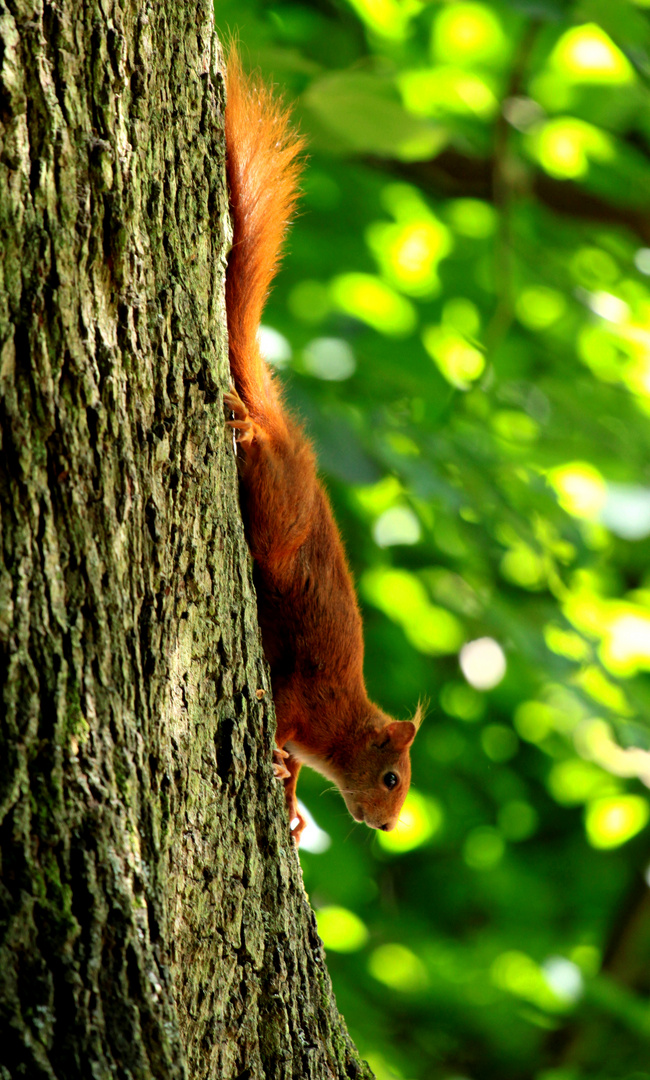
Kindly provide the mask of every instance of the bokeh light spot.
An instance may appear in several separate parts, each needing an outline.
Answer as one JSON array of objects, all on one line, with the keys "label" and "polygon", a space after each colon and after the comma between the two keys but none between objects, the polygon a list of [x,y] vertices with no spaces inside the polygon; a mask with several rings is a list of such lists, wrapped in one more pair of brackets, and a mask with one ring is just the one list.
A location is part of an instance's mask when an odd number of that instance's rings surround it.
[{"label": "bokeh light spot", "polygon": [[463,626],[458,618],[444,608],[430,603],[426,589],[418,577],[404,570],[377,567],[364,573],[361,584],[362,592],[370,602],[403,627],[405,634],[417,650],[430,655],[447,654],[457,651],[465,637]]},{"label": "bokeh light spot", "polygon": [[349,378],[354,372],[356,368],[356,361],[351,347],[345,340],[338,338],[323,337],[314,339],[307,345],[303,351],[302,357],[305,368],[313,376],[328,381],[340,381]]},{"label": "bokeh light spot", "polygon": [[494,413],[491,419],[491,425],[497,434],[510,442],[529,443],[535,440],[539,434],[539,426],[537,422],[525,413],[519,410],[509,409],[503,409]]},{"label": "bokeh light spot", "polygon": [[367,928],[360,918],[353,912],[343,907],[337,906],[327,906],[315,911],[319,934],[326,949],[343,953],[350,953],[360,950],[366,943],[369,936]]},{"label": "bokeh light spot", "polygon": [[554,764],[548,776],[547,783],[550,792],[555,800],[562,805],[576,805],[598,796],[615,793],[618,784],[605,771],[593,763],[579,758],[572,758]]},{"label": "bokeh light spot", "polygon": [[332,303],[342,311],[367,324],[382,334],[392,337],[405,337],[414,330],[417,320],[416,312],[411,303],[378,277],[361,273],[348,273],[337,277],[331,282],[330,292]]},{"label": "bokeh light spot", "polygon": [[467,342],[463,336],[447,325],[437,326],[433,325],[425,328],[422,337],[425,348],[449,383],[461,390],[468,390],[472,382],[481,376],[485,368],[485,358],[482,352]]},{"label": "bokeh light spot", "polygon": [[493,91],[486,81],[474,72],[465,71],[457,67],[445,65],[439,65],[434,68],[407,71],[398,76],[398,84],[405,107],[416,116],[443,118],[447,115],[475,116],[482,120],[489,120],[498,112],[499,104]]},{"label": "bokeh light spot", "polygon": [[463,848],[463,859],[470,868],[481,871],[492,869],[502,860],[505,850],[505,842],[500,832],[496,829],[489,826],[479,826],[470,832],[466,838]]},{"label": "bokeh light spot", "polygon": [[331,845],[331,838],[327,832],[319,826],[311,813],[304,803],[299,798],[298,803],[298,808],[305,822],[305,827],[301,837],[301,850],[309,852],[313,854],[321,854],[328,850]]},{"label": "bokeh light spot", "polygon": [[418,543],[421,538],[421,529],[417,516],[407,507],[395,506],[386,510],[375,522],[373,526],[373,538],[379,547],[388,547],[401,544],[411,545]]},{"label": "bokeh light spot", "polygon": [[550,956],[543,963],[541,968],[542,974],[549,987],[558,998],[568,1004],[572,1004],[579,1000],[583,993],[584,983],[581,971],[575,963],[561,956]]},{"label": "bokeh light spot", "polygon": [[411,18],[420,10],[421,4],[416,0],[405,3],[398,0],[348,0],[349,4],[356,12],[362,21],[374,32],[380,36],[389,39],[400,41],[407,35]]},{"label": "bokeh light spot", "polygon": [[517,842],[528,839],[536,832],[538,824],[538,814],[534,807],[528,803],[520,800],[514,800],[503,805],[498,814],[498,827],[506,839]]},{"label": "bokeh light spot", "polygon": [[554,730],[553,711],[547,704],[537,701],[527,701],[520,704],[515,711],[513,722],[516,730],[523,739],[533,743],[541,743]]},{"label": "bokeh light spot", "polygon": [[510,950],[499,955],[492,965],[491,974],[494,983],[501,989],[531,1002],[542,1009],[556,1011],[565,1007],[565,1003],[561,1001],[552,989],[540,966],[530,957],[518,950]]},{"label": "bokeh light spot", "polygon": [[588,840],[593,847],[600,849],[610,849],[622,845],[640,832],[646,825],[650,817],[650,806],[644,797],[636,795],[621,795],[617,796],[597,799],[590,803],[586,810],[585,825]]},{"label": "bokeh light spot", "polygon": [[438,15],[434,24],[433,42],[435,59],[443,63],[451,61],[472,64],[479,62],[492,62],[501,60],[507,52],[507,41],[499,19],[488,6],[480,3],[457,2],[452,4],[445,5]]},{"label": "bokeh light spot", "polygon": [[291,358],[292,354],[291,346],[286,337],[272,327],[265,325],[260,325],[258,332],[258,340],[261,353],[265,361],[275,367],[281,368],[285,367]]},{"label": "bokeh light spot", "polygon": [[546,329],[558,321],[566,310],[566,301],[563,294],[554,289],[543,286],[534,286],[522,290],[516,298],[515,307],[517,318],[527,329],[536,332]]},{"label": "bokeh light spot", "polygon": [[459,659],[462,672],[470,685],[476,689],[484,691],[494,688],[503,678],[506,672],[506,659],[502,648],[493,638],[484,637],[467,643],[461,649]]},{"label": "bokeh light spot", "polygon": [[560,179],[577,179],[587,174],[591,160],[605,162],[612,160],[615,155],[614,145],[608,134],[593,125],[572,117],[559,117],[548,121],[533,130],[527,140],[527,144],[532,154],[549,174]]},{"label": "bokeh light spot", "polygon": [[314,324],[323,321],[331,310],[331,303],[327,287],[320,282],[311,280],[305,280],[296,284],[289,294],[287,303],[290,313],[303,323]]},{"label": "bokeh light spot", "polygon": [[635,78],[633,68],[625,56],[605,32],[597,24],[592,23],[570,29],[560,38],[551,54],[550,63],[568,77],[577,82],[620,84],[631,82]]},{"label": "bokeh light spot", "polygon": [[367,242],[382,271],[399,289],[413,296],[426,296],[439,291],[438,264],[449,252],[452,246],[449,230],[430,215],[427,219],[394,224],[374,221],[368,228],[366,234]]},{"label": "bokeh light spot", "polygon": [[421,846],[442,829],[444,815],[442,808],[438,802],[430,798],[426,798],[419,792],[411,787],[400,813],[399,821],[395,829],[389,832],[378,831],[376,835],[379,845],[385,850],[395,854],[409,851]]},{"label": "bokeh light spot", "polygon": [[491,760],[497,762],[503,762],[511,759],[517,752],[519,745],[518,737],[512,729],[500,724],[491,724],[482,729],[481,736],[481,743],[486,756]]},{"label": "bokeh light spot", "polygon": [[372,953],[369,959],[368,968],[375,979],[393,989],[405,992],[419,992],[428,985],[428,976],[425,966],[417,955],[403,945],[395,943],[390,943],[378,947]]},{"label": "bokeh light spot", "polygon": [[497,226],[497,214],[493,207],[487,203],[476,199],[458,199],[449,201],[447,208],[447,218],[453,230],[459,235],[476,240],[485,240],[494,234]]},{"label": "bokeh light spot", "polygon": [[485,710],[485,700],[476,690],[464,683],[458,682],[450,682],[443,686],[440,695],[440,704],[444,712],[448,715],[467,722],[473,722],[480,718]]},{"label": "bokeh light spot", "polygon": [[606,500],[606,485],[602,476],[595,466],[587,462],[572,462],[549,471],[548,478],[557,495],[560,506],[573,516],[590,519],[596,519],[604,507]]}]

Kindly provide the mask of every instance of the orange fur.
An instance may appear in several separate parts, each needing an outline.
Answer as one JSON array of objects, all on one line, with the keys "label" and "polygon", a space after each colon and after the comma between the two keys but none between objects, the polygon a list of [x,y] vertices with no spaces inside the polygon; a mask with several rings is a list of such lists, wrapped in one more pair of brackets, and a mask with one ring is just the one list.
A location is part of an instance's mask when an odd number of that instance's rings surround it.
[{"label": "orange fur", "polygon": [[[240,463],[242,509],[254,565],[259,615],[265,652],[270,665],[277,720],[277,744],[285,751],[275,773],[284,779],[290,818],[299,820],[292,833],[297,840],[305,823],[296,810],[295,787],[301,764],[309,764],[338,784],[352,816],[374,828],[394,828],[410,782],[409,748],[417,731],[419,712],[413,721],[395,722],[368,700],[363,678],[362,625],[350,572],[326,493],[317,478],[315,459],[308,438],[283,407],[280,393],[260,355],[257,334],[263,307],[276,270],[285,233],[296,203],[303,140],[290,128],[288,113],[263,85],[245,76],[234,47],[228,59],[226,125],[228,177],[234,233],[227,275],[227,305],[231,367],[235,388],[224,398],[234,417],[229,421],[243,452]],[[392,772],[398,781],[389,791],[384,780]]]}]

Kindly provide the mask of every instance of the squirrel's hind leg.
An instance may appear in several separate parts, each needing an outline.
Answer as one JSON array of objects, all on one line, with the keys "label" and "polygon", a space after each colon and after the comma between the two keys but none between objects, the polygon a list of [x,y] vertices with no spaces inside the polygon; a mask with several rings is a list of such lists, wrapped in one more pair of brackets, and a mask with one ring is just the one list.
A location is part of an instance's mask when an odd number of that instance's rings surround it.
[{"label": "squirrel's hind leg", "polygon": [[235,388],[224,394],[224,404],[234,415],[225,422],[235,433],[236,442],[242,447],[243,455],[239,460],[241,485],[244,493],[242,504],[247,531],[247,538],[252,555],[276,588],[285,590],[287,582],[295,582],[294,557],[313,528],[315,505],[319,494],[313,452],[307,439],[296,425],[262,417],[254,418]]},{"label": "squirrel's hind leg", "polygon": [[224,405],[233,413],[233,418],[226,421],[227,425],[233,430],[236,443],[242,444],[245,448],[251,447],[254,442],[259,440],[261,429],[251,418],[247,407],[233,386],[224,395]]},{"label": "squirrel's hind leg", "polygon": [[301,835],[305,828],[307,823],[298,808],[296,793],[297,778],[301,768],[301,762],[295,757],[288,755],[285,764],[290,776],[285,782],[285,796],[292,838],[299,845]]}]

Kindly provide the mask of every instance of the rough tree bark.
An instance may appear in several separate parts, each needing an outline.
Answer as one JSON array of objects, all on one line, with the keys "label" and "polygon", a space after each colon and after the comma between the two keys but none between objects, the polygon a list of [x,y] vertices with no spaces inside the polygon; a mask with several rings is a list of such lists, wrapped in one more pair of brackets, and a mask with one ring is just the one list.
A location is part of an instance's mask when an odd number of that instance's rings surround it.
[{"label": "rough tree bark", "polygon": [[249,560],[239,516],[235,462],[223,422],[221,391],[228,383],[223,301],[224,264],[229,230],[223,163],[223,81],[210,0],[83,0],[0,0],[0,685],[0,1078],[12,1078],[334,1078],[371,1076],[353,1048],[337,1010],[271,764],[273,718],[267,671],[261,654]]}]

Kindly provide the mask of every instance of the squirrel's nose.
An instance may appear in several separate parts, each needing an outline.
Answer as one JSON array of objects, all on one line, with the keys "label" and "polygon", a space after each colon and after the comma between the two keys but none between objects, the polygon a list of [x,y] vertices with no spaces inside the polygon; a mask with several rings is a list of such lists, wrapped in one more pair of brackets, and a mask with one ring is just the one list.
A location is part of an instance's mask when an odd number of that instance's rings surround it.
[{"label": "squirrel's nose", "polygon": [[389,823],[385,823],[379,827],[382,831],[389,831]]}]

